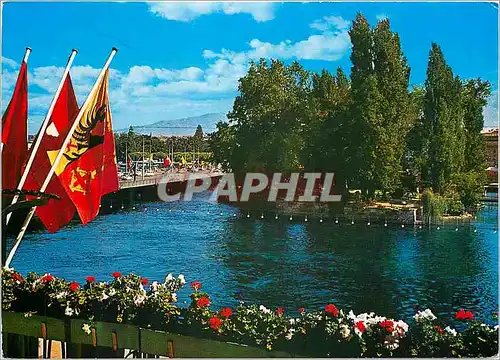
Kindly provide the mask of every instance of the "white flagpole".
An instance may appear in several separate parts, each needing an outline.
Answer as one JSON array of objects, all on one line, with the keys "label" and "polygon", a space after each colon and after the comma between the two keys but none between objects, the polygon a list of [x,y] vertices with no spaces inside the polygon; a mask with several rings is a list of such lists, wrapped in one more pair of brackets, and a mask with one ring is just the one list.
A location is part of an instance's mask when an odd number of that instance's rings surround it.
[{"label": "white flagpole", "polygon": [[[26,47],[25,54],[22,62],[27,64],[28,59],[30,54],[32,50],[30,47]],[[2,151],[4,146],[3,142],[0,142],[0,151]]]},{"label": "white flagpole", "polygon": [[[83,115],[84,110],[87,108],[90,101],[97,90],[100,83],[114,56],[118,50],[114,46],[94,85],[81,108],[59,151],[45,180],[39,192],[44,192],[46,189],[59,163],[70,140]],[[10,252],[6,260],[5,266],[8,267],[24,235],[36,209],[36,205],[31,209],[25,220]]]},{"label": "white flagpole", "polygon": [[[73,61],[78,51],[75,49],[73,49],[68,61],[62,77],[58,87],[51,103],[48,111],[46,116],[36,137],[36,142],[32,145],[32,149],[25,169],[16,190],[20,190],[23,188],[39,147],[53,112],[54,108],[66,79]],[[11,205],[16,204],[20,196],[21,195],[16,194],[12,200]],[[7,226],[13,213],[8,213],[6,220],[6,224]]]}]

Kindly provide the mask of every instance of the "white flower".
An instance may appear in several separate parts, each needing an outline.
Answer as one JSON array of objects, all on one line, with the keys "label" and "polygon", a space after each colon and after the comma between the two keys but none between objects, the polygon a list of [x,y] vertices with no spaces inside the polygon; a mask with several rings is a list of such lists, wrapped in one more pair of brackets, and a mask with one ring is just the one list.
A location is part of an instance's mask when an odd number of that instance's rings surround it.
[{"label": "white flower", "polygon": [[172,293],[171,295],[172,299],[172,302],[176,302],[178,301],[176,293]]},{"label": "white flower", "polygon": [[408,333],[409,326],[403,321],[401,320],[393,322],[395,323],[395,327],[398,332],[400,336],[404,336],[407,331]]},{"label": "white flower", "polygon": [[494,330],[498,330],[499,329],[499,325],[495,325]]},{"label": "white flower", "polygon": [[294,328],[290,328],[287,334],[286,336],[285,334],[285,338],[288,340],[291,340],[296,330]]},{"label": "white flower", "polygon": [[136,295],[134,298],[134,304],[137,306],[139,306],[144,303],[144,302],[146,298],[145,296],[141,295]]},{"label": "white flower", "polygon": [[109,298],[109,296],[105,294],[107,293],[103,292],[102,293],[100,299],[101,302]]},{"label": "white flower", "polygon": [[350,334],[350,330],[348,326],[344,324],[340,326],[340,333],[343,338],[347,338]]},{"label": "white flower", "polygon": [[271,310],[266,308],[265,306],[261,305],[260,304],[259,310],[266,314],[268,314],[272,311]]},{"label": "white flower", "polygon": [[68,293],[69,292],[64,291],[59,293],[56,296],[55,295],[56,299],[61,299],[67,295]]},{"label": "white flower", "polygon": [[116,294],[116,290],[113,288],[111,288],[109,292],[109,296],[114,296]]},{"label": "white flower", "polygon": [[398,348],[399,347],[399,343],[397,339],[395,337],[391,336],[387,336],[385,342],[384,340],[384,345],[387,349],[392,350],[394,350]]},{"label": "white flower", "polygon": [[151,284],[150,289],[153,291],[157,291],[158,287],[159,287],[159,283],[156,281],[155,281]]},{"label": "white flower", "polygon": [[456,330],[451,328],[448,325],[445,329],[445,331],[446,331],[454,336],[457,336],[457,332]]},{"label": "white flower", "polygon": [[83,324],[82,329],[85,333],[90,334],[91,332],[90,325],[88,324]]},{"label": "white flower", "polygon": [[184,276],[185,275],[179,274],[178,279],[180,281],[181,285],[184,285],[186,282]]},{"label": "white flower", "polygon": [[70,316],[72,316],[74,314],[74,310],[71,308],[70,307],[66,307],[65,311],[65,315]]},{"label": "white flower", "polygon": [[173,281],[174,277],[173,277],[172,273],[170,273],[166,276],[165,280],[165,284],[166,283]]},{"label": "white flower", "polygon": [[294,325],[296,321],[294,318],[290,318],[289,321],[291,325]]},{"label": "white flower", "polygon": [[414,315],[414,319],[418,322],[420,322],[423,320],[429,320],[431,321],[437,319],[437,318],[432,312],[430,309],[427,309],[423,311],[418,311],[417,314]]}]

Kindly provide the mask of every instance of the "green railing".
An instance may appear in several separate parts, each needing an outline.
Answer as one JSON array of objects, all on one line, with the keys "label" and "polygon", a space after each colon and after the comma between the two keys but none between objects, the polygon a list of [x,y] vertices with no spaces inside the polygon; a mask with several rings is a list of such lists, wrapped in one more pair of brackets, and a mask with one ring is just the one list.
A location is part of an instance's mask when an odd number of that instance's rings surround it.
[{"label": "green railing", "polygon": [[2,312],[2,348],[4,357],[27,358],[38,358],[39,348],[39,339],[43,339],[43,358],[50,358],[52,341],[61,341],[61,354],[63,358],[128,357],[140,358],[148,357],[191,358],[210,358],[214,357],[233,358],[292,357],[292,355],[284,352],[271,351],[249,346],[193,337],[146,329],[131,325],[101,322],[96,322],[91,325],[90,334],[82,330],[82,326],[89,322],[81,319],[68,319],[64,320],[34,315],[26,318],[23,313]]}]

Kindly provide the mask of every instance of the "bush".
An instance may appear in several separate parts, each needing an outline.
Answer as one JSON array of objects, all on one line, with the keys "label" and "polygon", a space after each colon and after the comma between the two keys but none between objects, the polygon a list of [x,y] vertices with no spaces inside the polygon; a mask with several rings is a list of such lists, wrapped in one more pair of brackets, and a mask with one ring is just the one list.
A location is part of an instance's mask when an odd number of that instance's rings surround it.
[{"label": "bush", "polygon": [[481,188],[485,181],[483,173],[471,172],[467,172],[454,175],[451,180],[450,190],[457,194],[459,198],[461,203],[467,208],[476,208],[481,199],[483,189]]},{"label": "bush", "polygon": [[451,215],[455,216],[463,214],[464,210],[464,207],[460,200],[458,194],[450,191],[443,196],[438,194],[434,194],[430,189],[425,189],[422,195],[422,200],[424,213],[427,217],[429,214],[432,218],[436,218],[440,217],[444,215]]}]

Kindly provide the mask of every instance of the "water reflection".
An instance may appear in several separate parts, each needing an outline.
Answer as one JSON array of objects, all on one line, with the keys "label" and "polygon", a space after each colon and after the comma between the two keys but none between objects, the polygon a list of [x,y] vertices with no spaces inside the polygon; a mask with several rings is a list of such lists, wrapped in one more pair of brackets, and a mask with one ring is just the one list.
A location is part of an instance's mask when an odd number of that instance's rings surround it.
[{"label": "water reflection", "polygon": [[[496,208],[487,207],[481,214],[481,225],[475,233],[472,227],[461,227],[457,233],[454,226],[437,229],[389,228],[363,224],[337,224],[331,219],[323,221],[291,221],[286,217],[274,218],[274,214],[267,214],[264,219],[254,212],[251,217],[230,206],[210,203],[205,195],[190,202],[166,203],[148,203],[133,212],[124,212],[100,217],[86,226],[71,226],[56,234],[31,234],[24,240],[12,265],[23,273],[30,271],[47,272],[81,282],[88,274],[96,275],[98,280],[108,279],[112,271],[135,272],[154,280],[161,280],[167,272],[184,273],[188,281],[200,280],[213,299],[215,306],[235,305],[239,300],[273,307],[284,306],[289,312],[301,307],[316,309],[331,301],[341,307],[359,312],[370,311],[408,319],[419,309],[431,308],[435,313],[447,316],[463,307],[486,316],[498,308],[498,242],[492,226],[498,220]],[[181,302],[187,300],[188,290],[179,293]]]}]

